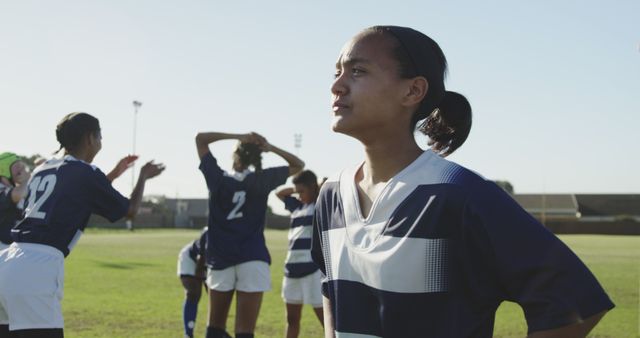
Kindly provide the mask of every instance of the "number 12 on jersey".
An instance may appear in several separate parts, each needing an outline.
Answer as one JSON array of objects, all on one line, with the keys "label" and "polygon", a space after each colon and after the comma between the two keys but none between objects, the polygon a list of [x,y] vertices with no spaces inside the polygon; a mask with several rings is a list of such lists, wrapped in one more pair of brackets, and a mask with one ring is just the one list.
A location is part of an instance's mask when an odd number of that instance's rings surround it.
[{"label": "number 12 on jersey", "polygon": [[[46,212],[40,211],[40,209],[44,203],[50,196],[53,191],[57,178],[55,174],[50,174],[43,177],[39,176],[34,177],[29,184],[29,195],[27,207],[25,208],[26,212],[25,218],[29,218],[44,219],[46,216]],[[37,197],[37,193],[44,191],[38,199]]]}]

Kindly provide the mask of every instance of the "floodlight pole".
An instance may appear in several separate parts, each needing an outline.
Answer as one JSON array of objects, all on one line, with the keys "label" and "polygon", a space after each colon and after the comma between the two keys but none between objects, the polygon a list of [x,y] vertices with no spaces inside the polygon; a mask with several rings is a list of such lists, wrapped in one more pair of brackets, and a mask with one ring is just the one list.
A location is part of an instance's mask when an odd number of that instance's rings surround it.
[{"label": "floodlight pole", "polygon": [[[142,102],[135,100],[132,103],[134,108],[133,127],[132,155],[136,155],[136,145],[137,119],[138,111],[142,105]],[[131,169],[131,191],[133,192],[135,185],[135,162],[133,162]],[[130,218],[126,223],[128,229],[133,231],[133,223]]]},{"label": "floodlight pole", "polygon": [[296,150],[296,156],[299,156],[299,151],[301,147],[302,139],[302,134],[300,133],[295,133],[294,136],[294,147]]},{"label": "floodlight pole", "polygon": [[[134,109],[133,128],[132,155],[136,155],[136,142],[137,122],[137,117],[139,108],[142,106],[142,102],[141,102],[134,100],[133,103]],[[132,165],[131,186],[132,191],[133,191],[135,183],[135,161]]]}]

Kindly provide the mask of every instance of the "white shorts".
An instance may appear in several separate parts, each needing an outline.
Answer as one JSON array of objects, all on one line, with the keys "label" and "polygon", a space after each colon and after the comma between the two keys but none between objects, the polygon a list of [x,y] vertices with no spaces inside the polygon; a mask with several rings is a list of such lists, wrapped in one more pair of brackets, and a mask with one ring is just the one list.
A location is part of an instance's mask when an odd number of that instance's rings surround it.
[{"label": "white shorts", "polygon": [[13,243],[9,248],[0,252],[0,314],[0,324],[9,325],[9,330],[63,328],[64,325],[61,306],[63,295],[64,267],[64,255],[57,249],[47,245],[28,243]]},{"label": "white shorts", "polygon": [[207,273],[206,283],[209,288],[216,291],[224,292],[234,290],[245,292],[262,292],[271,290],[271,282],[270,269],[268,263],[261,261],[249,261],[221,270],[215,270],[209,269]]},{"label": "white shorts", "polygon": [[189,244],[182,248],[178,256],[177,269],[177,274],[180,278],[180,276],[191,276],[196,277],[196,263],[189,254],[189,251],[192,245]]},{"label": "white shorts", "polygon": [[285,276],[283,279],[282,288],[282,297],[286,304],[309,304],[316,308],[322,307],[321,281],[322,277],[321,273],[319,270],[314,273],[300,278],[290,278]]}]

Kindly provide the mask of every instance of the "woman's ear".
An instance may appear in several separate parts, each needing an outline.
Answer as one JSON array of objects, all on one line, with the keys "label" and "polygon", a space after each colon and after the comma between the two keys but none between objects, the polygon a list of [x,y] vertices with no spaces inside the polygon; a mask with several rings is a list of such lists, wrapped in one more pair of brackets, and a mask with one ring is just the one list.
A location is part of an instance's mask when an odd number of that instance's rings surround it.
[{"label": "woman's ear", "polygon": [[412,79],[407,79],[407,87],[404,98],[403,104],[407,106],[412,106],[418,104],[423,100],[427,93],[429,85],[425,77],[421,76],[417,76]]},{"label": "woman's ear", "polygon": [[83,138],[83,142],[88,146],[92,146],[95,141],[95,137],[93,133],[86,133],[84,137]]}]

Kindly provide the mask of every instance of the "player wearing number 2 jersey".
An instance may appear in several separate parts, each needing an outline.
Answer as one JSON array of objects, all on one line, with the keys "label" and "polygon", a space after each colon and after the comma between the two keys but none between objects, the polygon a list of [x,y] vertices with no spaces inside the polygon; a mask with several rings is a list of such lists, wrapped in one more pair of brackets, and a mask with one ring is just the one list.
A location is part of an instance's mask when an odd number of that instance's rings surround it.
[{"label": "player wearing number 2 jersey", "polygon": [[[238,293],[235,330],[236,337],[252,337],[258,315],[263,292],[270,289],[269,255],[263,234],[268,195],[276,187],[285,183],[287,177],[302,170],[304,163],[297,157],[268,143],[265,138],[255,133],[245,134],[199,133],[195,139],[200,162],[200,169],[204,175],[209,192],[209,210],[207,260],[210,271],[207,277],[207,285],[211,289],[207,337],[229,337],[225,330],[228,312],[234,291]],[[209,150],[209,144],[223,139],[235,139],[241,142],[234,153],[233,172],[229,173],[222,170]],[[286,160],[290,166],[261,169],[261,155],[262,151],[271,151]],[[250,165],[254,167],[253,171],[249,170]]]},{"label": "player wearing number 2 jersey", "polygon": [[111,181],[121,175],[138,157],[134,156],[124,157],[108,175],[103,174],[98,168],[90,164],[101,148],[101,135],[99,121],[87,113],[73,113],[64,117],[57,127],[56,136],[65,152],[64,158],[49,160],[35,170],[27,185],[28,191],[26,198],[25,217],[12,231],[13,245],[0,253],[0,323],[0,337],[8,336],[10,330],[13,337],[63,337],[63,320],[60,302],[63,294],[64,259],[76,244],[92,213],[99,214],[113,222],[125,216],[134,217],[140,204],[146,180],[159,175],[165,167],[150,162],[142,167],[137,184],[129,201],[111,186]]}]

